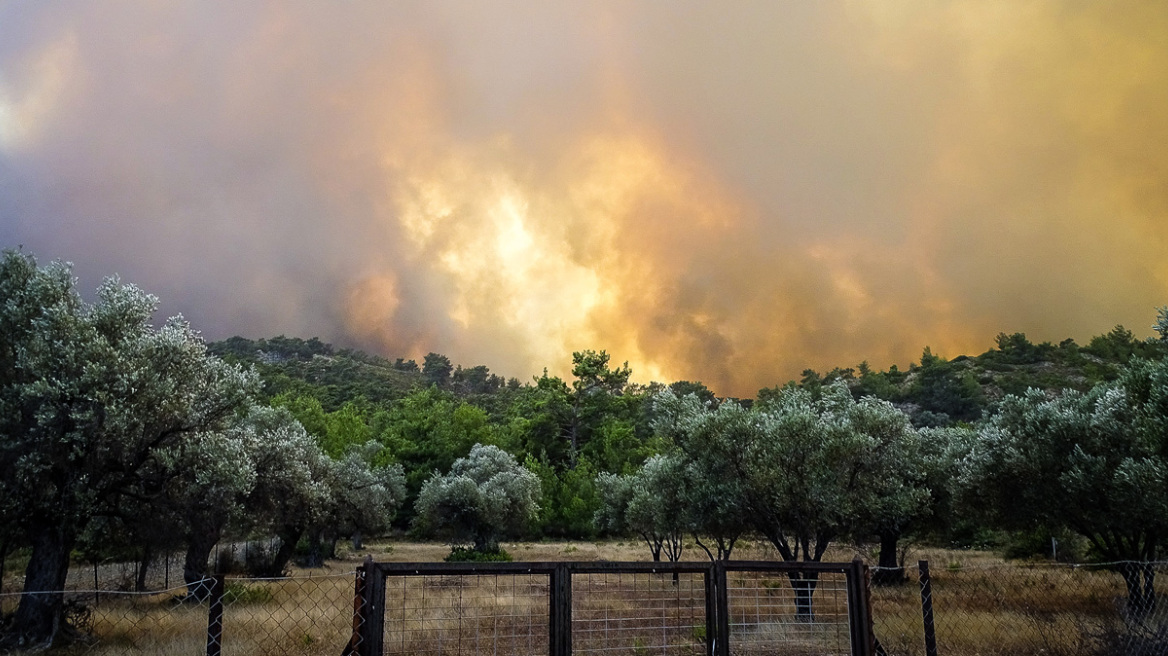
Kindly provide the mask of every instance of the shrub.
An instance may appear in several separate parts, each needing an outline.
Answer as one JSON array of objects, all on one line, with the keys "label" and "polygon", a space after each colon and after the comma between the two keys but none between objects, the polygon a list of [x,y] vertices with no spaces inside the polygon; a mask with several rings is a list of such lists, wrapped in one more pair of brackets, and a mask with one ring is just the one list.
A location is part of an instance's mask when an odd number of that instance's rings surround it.
[{"label": "shrub", "polygon": [[261,604],[273,601],[273,594],[267,586],[247,585],[238,581],[227,581],[224,585],[224,594],[223,599],[224,603],[233,605],[252,604]]},{"label": "shrub", "polygon": [[491,551],[481,551],[466,547],[454,547],[451,552],[444,560],[447,562],[511,562],[512,558],[510,554],[501,547]]}]

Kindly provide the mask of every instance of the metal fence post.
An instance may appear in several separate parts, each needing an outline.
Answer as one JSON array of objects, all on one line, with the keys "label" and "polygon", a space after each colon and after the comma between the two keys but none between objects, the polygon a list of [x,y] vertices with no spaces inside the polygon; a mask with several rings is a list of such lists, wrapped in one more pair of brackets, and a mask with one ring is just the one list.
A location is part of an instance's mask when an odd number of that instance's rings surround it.
[{"label": "metal fence post", "polygon": [[551,656],[570,656],[572,648],[571,623],[572,592],[571,585],[571,572],[567,563],[557,563],[550,576],[550,606],[549,647]]},{"label": "metal fence post", "polygon": [[716,594],[717,619],[713,635],[715,643],[715,656],[729,656],[730,652],[729,644],[730,634],[729,599],[727,573],[725,561],[716,561],[714,571]]},{"label": "metal fence post", "polygon": [[718,614],[716,572],[717,561],[713,561],[708,569],[703,574],[705,589],[705,596],[706,656],[715,656],[718,642],[718,632],[717,628]]},{"label": "metal fence post", "polygon": [[222,649],[223,625],[223,601],[225,586],[224,575],[218,574],[213,577],[208,615],[208,623],[206,649],[206,656],[220,656]]},{"label": "metal fence post", "polygon": [[926,656],[937,656],[937,650],[932,600],[931,581],[929,571],[929,562],[921,559],[918,563],[919,571],[925,646]]}]

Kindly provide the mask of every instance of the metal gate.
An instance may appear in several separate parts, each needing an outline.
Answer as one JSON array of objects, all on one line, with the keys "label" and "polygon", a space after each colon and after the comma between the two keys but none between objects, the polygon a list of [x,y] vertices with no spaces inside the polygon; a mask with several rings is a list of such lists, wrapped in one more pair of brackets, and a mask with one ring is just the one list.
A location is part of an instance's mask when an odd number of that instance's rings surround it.
[{"label": "metal gate", "polygon": [[859,560],[848,563],[789,563],[762,561],[734,561],[663,563],[631,562],[489,563],[376,563],[369,560],[357,571],[353,637],[345,653],[355,656],[491,654],[495,655],[650,654],[713,656],[808,653],[871,656],[873,649],[867,566]]}]

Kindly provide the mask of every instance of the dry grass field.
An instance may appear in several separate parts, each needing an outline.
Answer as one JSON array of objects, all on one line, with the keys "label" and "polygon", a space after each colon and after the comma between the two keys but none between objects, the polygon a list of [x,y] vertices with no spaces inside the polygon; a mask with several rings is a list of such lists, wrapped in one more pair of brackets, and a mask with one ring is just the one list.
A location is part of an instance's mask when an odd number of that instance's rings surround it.
[{"label": "dry grass field", "polygon": [[[1081,654],[1093,651],[1100,637],[1119,628],[1125,593],[1120,575],[1105,569],[1007,563],[989,553],[926,549],[915,556],[930,560],[938,647],[944,656],[1037,655]],[[544,575],[390,577],[386,598],[386,654],[536,654],[548,652],[548,577]],[[438,562],[449,552],[446,544],[372,543],[362,552],[344,551],[324,569],[293,571],[291,578],[275,580],[229,579],[224,614],[223,654],[234,656],[263,656],[280,654],[336,656],[352,631],[353,571],[368,553],[381,562]],[[573,580],[573,637],[575,653],[702,654],[706,637],[704,591],[701,575],[622,574],[576,575]],[[734,654],[847,654],[847,609],[842,576],[824,575],[816,591],[814,622],[794,617],[793,593],[784,575],[735,572],[729,573],[731,644]],[[207,605],[176,603],[179,590],[147,595],[102,593],[99,605],[82,593],[94,642],[77,646],[72,653],[116,656],[134,654],[169,656],[203,654],[207,622]],[[875,633],[889,654],[917,655],[925,653],[920,591],[914,575],[905,585],[872,588]],[[642,543],[625,542],[506,543],[515,561],[646,561],[650,552]],[[774,550],[761,542],[736,550],[736,559],[777,560]],[[856,553],[840,548],[825,560],[849,561]],[[688,560],[705,560],[705,553],[693,547],[685,552]],[[0,606],[10,611],[17,597],[5,595]],[[20,582],[12,575],[4,583],[8,593]]]}]

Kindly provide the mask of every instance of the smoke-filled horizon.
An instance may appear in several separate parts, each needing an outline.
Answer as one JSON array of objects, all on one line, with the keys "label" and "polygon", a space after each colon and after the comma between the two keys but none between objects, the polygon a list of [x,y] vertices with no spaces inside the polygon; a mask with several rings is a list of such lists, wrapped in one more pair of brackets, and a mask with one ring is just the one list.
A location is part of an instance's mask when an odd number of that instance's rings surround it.
[{"label": "smoke-filled horizon", "polygon": [[946,357],[984,351],[998,332],[1025,332],[1033,341],[1089,338],[1121,323],[1144,337],[1168,291],[1168,5],[1157,3],[790,1],[710,3],[646,2],[349,2],[0,3],[0,245],[73,261],[85,289],[113,272],[161,297],[164,314],[182,313],[208,337],[298,335],[364,348],[391,357],[418,357],[431,350],[523,380],[545,369],[566,375],[572,350],[603,349],[632,367],[635,381],[701,380],[720,394],[746,396],[815,368],[914,362],[926,345]]}]

